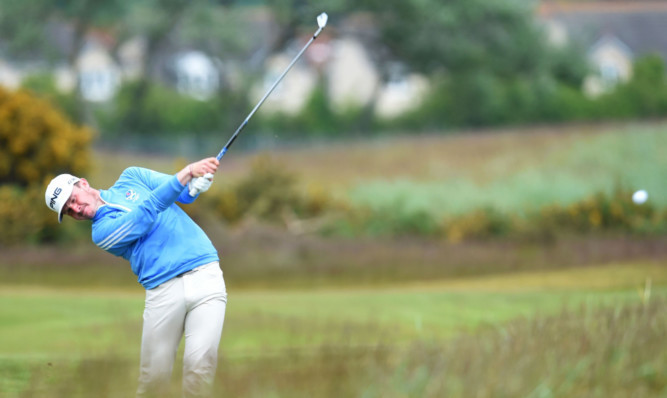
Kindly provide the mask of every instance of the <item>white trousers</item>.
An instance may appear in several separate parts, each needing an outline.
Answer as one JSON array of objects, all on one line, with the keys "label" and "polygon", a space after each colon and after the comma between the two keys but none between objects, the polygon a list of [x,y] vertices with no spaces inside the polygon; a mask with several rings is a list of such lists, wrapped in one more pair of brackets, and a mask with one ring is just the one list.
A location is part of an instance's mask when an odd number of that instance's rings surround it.
[{"label": "white trousers", "polygon": [[173,366],[181,339],[185,335],[185,342],[183,364],[183,384],[182,388],[184,397],[196,397],[207,396],[210,392],[216,370],[218,348],[223,328],[227,297],[226,289],[222,273],[217,261],[196,268],[153,289],[146,291],[139,382],[137,397],[165,397],[169,388]]}]

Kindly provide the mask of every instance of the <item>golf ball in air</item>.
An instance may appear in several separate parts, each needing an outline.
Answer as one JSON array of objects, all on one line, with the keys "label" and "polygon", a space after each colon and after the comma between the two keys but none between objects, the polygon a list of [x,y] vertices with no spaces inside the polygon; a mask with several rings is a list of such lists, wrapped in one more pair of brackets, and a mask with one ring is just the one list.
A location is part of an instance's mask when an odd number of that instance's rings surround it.
[{"label": "golf ball in air", "polygon": [[632,199],[634,203],[639,204],[643,204],[648,198],[648,193],[644,190],[638,190],[633,194]]}]

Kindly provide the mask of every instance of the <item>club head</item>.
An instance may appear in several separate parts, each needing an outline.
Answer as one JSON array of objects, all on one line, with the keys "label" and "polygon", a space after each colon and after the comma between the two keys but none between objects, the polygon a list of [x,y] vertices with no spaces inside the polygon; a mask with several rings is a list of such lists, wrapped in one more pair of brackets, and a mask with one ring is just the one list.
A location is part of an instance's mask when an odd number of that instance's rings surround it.
[{"label": "club head", "polygon": [[327,13],[324,12],[317,16],[317,21],[319,28],[324,28],[326,25],[328,20],[328,16]]}]

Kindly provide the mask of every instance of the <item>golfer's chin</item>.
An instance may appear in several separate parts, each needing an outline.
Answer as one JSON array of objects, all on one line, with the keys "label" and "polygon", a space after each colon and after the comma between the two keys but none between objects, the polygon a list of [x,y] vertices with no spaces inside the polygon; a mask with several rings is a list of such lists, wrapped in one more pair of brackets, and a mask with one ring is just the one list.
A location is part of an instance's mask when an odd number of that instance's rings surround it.
[{"label": "golfer's chin", "polygon": [[87,207],[80,213],[71,215],[72,218],[78,221],[81,221],[90,220],[95,216],[95,212],[92,208]]}]

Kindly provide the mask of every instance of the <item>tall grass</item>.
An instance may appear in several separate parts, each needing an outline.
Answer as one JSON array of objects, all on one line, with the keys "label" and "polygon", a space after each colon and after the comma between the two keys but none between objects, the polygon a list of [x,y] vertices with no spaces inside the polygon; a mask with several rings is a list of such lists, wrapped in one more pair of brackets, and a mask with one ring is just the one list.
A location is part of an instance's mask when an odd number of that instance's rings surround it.
[{"label": "tall grass", "polygon": [[[563,238],[553,241],[517,242],[467,242],[455,244],[437,240],[426,241],[410,238],[381,240],[324,238],[316,236],[294,236],[278,228],[259,229],[241,227],[233,232],[219,225],[210,224],[206,227],[221,255],[221,266],[230,288],[243,289],[251,288],[273,290],[291,288],[312,289],[338,287],[377,287],[458,278],[508,274],[519,271],[539,271],[561,269],[572,269],[611,264],[631,264],[637,271],[644,268],[638,264],[663,264],[667,258],[667,238],[608,237],[581,237]],[[80,246],[63,248],[52,247],[26,248],[5,248],[0,262],[0,279],[3,285],[28,286],[50,286],[55,288],[122,289],[141,289],[127,262],[100,250],[91,243]]]},{"label": "tall grass", "polygon": [[[521,319],[448,340],[419,340],[407,345],[338,346],[325,344],[307,349],[285,349],[247,357],[222,357],[216,377],[216,396],[251,397],[413,397],[418,398],[441,397],[662,397],[667,391],[667,346],[664,342],[664,332],[667,325],[667,299],[655,296],[649,303],[629,305],[584,305],[575,309],[565,310],[554,316]],[[136,367],[131,362],[110,357],[68,364],[34,363],[28,371],[3,363],[3,373],[20,381],[15,383],[21,393],[7,393],[6,397],[122,397],[131,395],[135,384],[129,381]],[[179,385],[173,383],[173,396],[178,396]],[[21,378],[27,371],[31,376]]]}]

